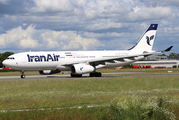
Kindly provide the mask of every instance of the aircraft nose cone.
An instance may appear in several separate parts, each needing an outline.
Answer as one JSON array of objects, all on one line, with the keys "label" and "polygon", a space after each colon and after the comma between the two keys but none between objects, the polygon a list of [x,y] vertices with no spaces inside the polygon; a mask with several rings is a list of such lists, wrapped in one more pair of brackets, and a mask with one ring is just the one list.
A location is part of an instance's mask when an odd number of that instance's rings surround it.
[{"label": "aircraft nose cone", "polygon": [[3,66],[6,66],[7,65],[7,61],[5,60],[2,62]]},{"label": "aircraft nose cone", "polygon": [[5,60],[1,63],[5,66],[11,68],[15,67],[16,65],[15,61],[11,60]]}]

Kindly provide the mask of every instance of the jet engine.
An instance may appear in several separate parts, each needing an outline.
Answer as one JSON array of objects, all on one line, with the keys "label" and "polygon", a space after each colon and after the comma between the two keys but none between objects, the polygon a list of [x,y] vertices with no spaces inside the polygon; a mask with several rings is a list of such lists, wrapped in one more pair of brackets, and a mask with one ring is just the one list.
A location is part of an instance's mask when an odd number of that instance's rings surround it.
[{"label": "jet engine", "polygon": [[48,75],[58,73],[62,72],[61,71],[57,69],[58,70],[42,70],[38,72],[42,75]]},{"label": "jet engine", "polygon": [[93,72],[95,69],[93,66],[84,64],[76,64],[72,66],[71,67],[71,73],[74,74],[81,74]]}]

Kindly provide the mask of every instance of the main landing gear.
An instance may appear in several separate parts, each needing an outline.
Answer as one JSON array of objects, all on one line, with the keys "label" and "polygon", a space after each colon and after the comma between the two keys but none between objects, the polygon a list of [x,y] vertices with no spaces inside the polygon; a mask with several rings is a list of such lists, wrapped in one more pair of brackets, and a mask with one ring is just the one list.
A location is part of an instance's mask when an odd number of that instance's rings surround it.
[{"label": "main landing gear", "polygon": [[93,72],[88,75],[91,77],[101,77],[103,75],[99,72]]},{"label": "main landing gear", "polygon": [[71,72],[71,77],[82,77],[82,74],[76,75],[77,74],[72,74]]},{"label": "main landing gear", "polygon": [[101,72],[96,72],[96,65],[94,64],[93,63],[94,71],[89,74],[90,77],[101,77],[102,76]]},{"label": "main landing gear", "polygon": [[[93,72],[88,75],[91,77],[101,77],[103,75],[99,72]],[[76,75],[78,74],[72,74],[71,72],[71,77],[82,77],[82,74]]]},{"label": "main landing gear", "polygon": [[22,69],[21,74],[22,72],[21,78],[23,79],[27,76],[24,75],[24,71]]}]

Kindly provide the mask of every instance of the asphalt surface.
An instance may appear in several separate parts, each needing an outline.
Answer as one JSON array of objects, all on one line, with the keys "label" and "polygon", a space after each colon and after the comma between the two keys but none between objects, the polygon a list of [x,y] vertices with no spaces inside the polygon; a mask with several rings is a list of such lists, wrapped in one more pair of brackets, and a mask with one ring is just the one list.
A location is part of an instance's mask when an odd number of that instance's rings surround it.
[{"label": "asphalt surface", "polygon": [[[55,79],[71,79],[71,76],[68,74],[64,74],[60,75],[38,75],[26,76],[26,78],[25,79],[21,79],[20,76],[0,76],[0,80],[40,80]],[[138,72],[134,73],[136,72],[129,72],[125,73],[122,72],[118,73],[102,73],[102,78],[108,77],[106,78],[115,77],[125,77],[125,76],[127,77],[128,76],[143,77],[161,76],[179,76],[179,73],[172,73],[156,74],[143,74]],[[80,78],[92,78],[88,76],[90,75],[89,74],[85,74],[81,77]],[[77,77],[78,78],[79,80],[79,77]],[[75,77],[74,78],[75,80]]]}]

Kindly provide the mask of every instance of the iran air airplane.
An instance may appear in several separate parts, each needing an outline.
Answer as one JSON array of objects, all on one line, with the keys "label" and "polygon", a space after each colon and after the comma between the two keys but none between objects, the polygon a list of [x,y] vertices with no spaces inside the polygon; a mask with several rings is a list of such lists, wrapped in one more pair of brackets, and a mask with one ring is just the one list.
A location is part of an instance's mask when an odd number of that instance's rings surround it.
[{"label": "iran air airplane", "polygon": [[24,52],[15,54],[10,56],[5,60],[3,61],[3,65],[10,68],[18,70],[20,70],[22,74],[20,78],[25,78],[24,71],[35,70],[39,71],[40,74],[44,74],[45,75],[50,74],[59,73],[62,71],[71,71],[71,77],[80,77],[84,74],[89,73],[90,78],[91,77],[101,77],[102,74],[100,72],[96,72],[96,69],[109,68],[123,66],[143,59],[146,57],[151,55],[165,52],[170,51],[173,46],[171,46],[165,50],[161,51],[153,51],[152,49],[154,41],[156,34],[158,24],[151,24],[139,40],[136,45],[135,45],[131,48],[127,50],[117,51],[119,50],[109,51],[62,51],[40,52]]}]

